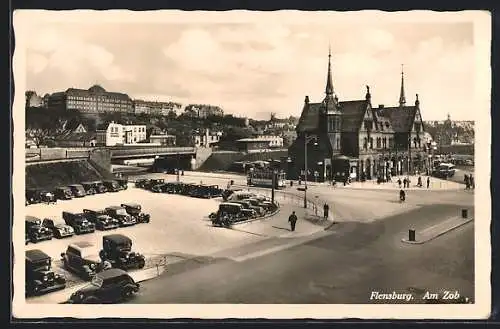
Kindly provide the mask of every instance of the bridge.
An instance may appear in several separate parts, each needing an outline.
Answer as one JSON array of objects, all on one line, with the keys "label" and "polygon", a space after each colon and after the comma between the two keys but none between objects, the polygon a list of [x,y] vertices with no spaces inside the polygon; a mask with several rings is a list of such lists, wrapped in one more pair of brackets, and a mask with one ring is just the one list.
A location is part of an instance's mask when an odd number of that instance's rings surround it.
[{"label": "bridge", "polygon": [[101,147],[55,148],[38,148],[32,149],[28,147],[25,151],[26,155],[25,158],[27,163],[36,163],[52,161],[59,161],[77,159],[83,159],[88,158],[91,152],[97,149],[106,149],[111,151],[111,160],[137,159],[142,158],[149,158],[159,156],[165,156],[180,155],[185,156],[187,155],[196,156],[196,147],[175,147],[153,146],[114,146],[112,147]]}]

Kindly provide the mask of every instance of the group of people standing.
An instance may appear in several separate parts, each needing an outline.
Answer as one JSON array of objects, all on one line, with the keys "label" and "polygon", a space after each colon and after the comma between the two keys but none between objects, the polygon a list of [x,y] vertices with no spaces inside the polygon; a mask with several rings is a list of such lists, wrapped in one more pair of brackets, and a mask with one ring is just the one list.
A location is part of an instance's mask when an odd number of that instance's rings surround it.
[{"label": "group of people standing", "polygon": [[464,180],[466,187],[466,189],[474,189],[475,185],[474,178],[472,174],[465,174],[464,176]]},{"label": "group of people standing", "polygon": [[[409,177],[405,177],[402,181],[399,177],[398,180],[397,180],[399,188],[402,188],[402,184],[403,186],[403,188],[408,188],[410,187],[411,181]],[[423,187],[423,181],[422,176],[419,176],[417,180],[417,187]],[[429,188],[430,188],[430,176],[427,176],[426,183],[426,187]]]}]

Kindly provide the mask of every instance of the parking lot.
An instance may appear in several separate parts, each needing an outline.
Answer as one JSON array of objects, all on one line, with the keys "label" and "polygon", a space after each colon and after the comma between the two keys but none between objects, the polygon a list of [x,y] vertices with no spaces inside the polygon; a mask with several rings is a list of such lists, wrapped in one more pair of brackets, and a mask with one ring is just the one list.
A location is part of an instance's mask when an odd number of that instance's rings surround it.
[{"label": "parking lot", "polygon": [[26,207],[26,214],[40,218],[53,217],[59,218],[62,223],[62,211],[81,212],[84,208],[99,209],[127,202],[135,202],[141,204],[143,211],[151,215],[151,222],[146,224],[137,224],[133,226],[114,229],[109,231],[96,231],[90,234],[78,235],[63,239],[57,239],[27,244],[26,249],[40,249],[56,260],[60,258],[60,254],[65,251],[68,244],[77,241],[86,241],[95,245],[94,249],[97,255],[102,246],[102,236],[111,233],[118,233],[126,235],[133,240],[133,249],[148,256],[172,253],[179,253],[197,255],[208,255],[231,247],[253,242],[260,237],[239,231],[213,227],[207,216],[218,208],[219,199],[196,199],[178,195],[162,194],[154,193],[133,187],[129,183],[129,189],[120,192],[95,195],[64,201],[59,200],[56,204],[35,204]]}]

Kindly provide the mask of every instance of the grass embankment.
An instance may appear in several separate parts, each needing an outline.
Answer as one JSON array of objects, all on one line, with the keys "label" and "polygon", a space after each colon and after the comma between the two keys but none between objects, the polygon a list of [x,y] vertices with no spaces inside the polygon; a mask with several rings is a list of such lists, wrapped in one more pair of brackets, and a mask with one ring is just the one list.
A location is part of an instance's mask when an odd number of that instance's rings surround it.
[{"label": "grass embankment", "polygon": [[87,181],[91,181],[105,179],[104,175],[97,170],[88,160],[80,160],[78,161],[49,163],[37,164],[26,166],[25,172],[26,182],[26,188],[35,188],[52,189],[59,186],[66,186],[70,184],[75,184]]}]

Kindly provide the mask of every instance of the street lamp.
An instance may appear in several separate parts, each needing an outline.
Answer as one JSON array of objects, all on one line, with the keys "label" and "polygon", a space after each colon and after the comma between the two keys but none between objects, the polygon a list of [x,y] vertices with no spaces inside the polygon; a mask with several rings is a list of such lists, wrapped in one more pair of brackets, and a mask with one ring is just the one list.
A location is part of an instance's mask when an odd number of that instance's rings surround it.
[{"label": "street lamp", "polygon": [[316,146],[318,145],[316,136],[309,136],[305,133],[304,140],[304,169],[305,167],[304,174],[304,181],[305,185],[304,190],[304,208],[307,208],[307,180],[308,176],[307,159],[307,146],[310,141],[314,140],[314,145]]},{"label": "street lamp", "polygon": [[177,182],[181,181],[180,180],[180,164],[179,153],[177,153]]},{"label": "street lamp", "polygon": [[275,195],[276,181],[277,171],[276,169],[272,169],[272,189],[271,200],[273,205],[274,205]]}]

